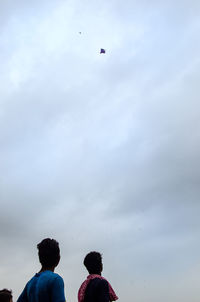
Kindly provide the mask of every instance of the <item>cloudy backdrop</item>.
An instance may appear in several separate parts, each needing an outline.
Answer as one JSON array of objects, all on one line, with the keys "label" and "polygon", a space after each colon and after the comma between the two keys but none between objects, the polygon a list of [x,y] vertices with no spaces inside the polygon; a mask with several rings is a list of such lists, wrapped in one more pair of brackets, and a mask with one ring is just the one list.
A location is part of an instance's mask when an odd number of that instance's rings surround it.
[{"label": "cloudy backdrop", "polygon": [[[200,155],[200,0],[126,0],[84,0],[42,0],[1,0],[0,5],[0,211],[0,287],[12,288],[15,301],[28,280],[40,268],[37,257],[36,244],[45,237],[56,238],[60,243],[62,258],[57,272],[64,277],[67,301],[75,302],[78,288],[87,274],[82,264],[85,254],[93,249],[103,253],[104,265],[104,276],[108,278],[123,302],[179,302],[199,302],[200,254],[200,171],[199,167]],[[101,47],[106,49],[106,55],[98,54]]]}]

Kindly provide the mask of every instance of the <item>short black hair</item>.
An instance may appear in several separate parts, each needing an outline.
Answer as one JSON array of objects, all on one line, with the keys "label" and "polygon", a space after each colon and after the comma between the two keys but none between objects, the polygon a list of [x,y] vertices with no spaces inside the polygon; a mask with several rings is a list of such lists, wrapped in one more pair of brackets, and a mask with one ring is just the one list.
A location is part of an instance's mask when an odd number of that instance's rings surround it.
[{"label": "short black hair", "polygon": [[4,289],[0,290],[0,302],[10,302],[10,301],[12,298],[12,291],[7,289]]},{"label": "short black hair", "polygon": [[40,262],[42,266],[47,268],[51,267],[55,267],[58,265],[60,258],[60,251],[59,244],[56,240],[48,238],[47,238],[43,240],[37,245],[38,250],[38,254]]},{"label": "short black hair", "polygon": [[103,267],[102,262],[102,256],[99,252],[93,251],[89,253],[85,256],[84,261],[85,262],[83,262],[89,273],[90,274],[99,274],[102,270]]}]

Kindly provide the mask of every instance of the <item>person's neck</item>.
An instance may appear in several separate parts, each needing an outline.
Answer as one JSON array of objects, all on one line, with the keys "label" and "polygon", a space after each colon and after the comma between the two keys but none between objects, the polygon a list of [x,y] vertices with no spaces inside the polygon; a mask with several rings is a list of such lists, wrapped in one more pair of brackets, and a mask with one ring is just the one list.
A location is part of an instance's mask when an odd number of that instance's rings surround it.
[{"label": "person's neck", "polygon": [[40,271],[39,272],[39,273],[49,270],[47,271],[51,271],[54,272],[55,268],[56,267],[42,267]]},{"label": "person's neck", "polygon": [[100,275],[101,277],[101,272],[97,272],[99,273],[91,273],[91,275]]}]

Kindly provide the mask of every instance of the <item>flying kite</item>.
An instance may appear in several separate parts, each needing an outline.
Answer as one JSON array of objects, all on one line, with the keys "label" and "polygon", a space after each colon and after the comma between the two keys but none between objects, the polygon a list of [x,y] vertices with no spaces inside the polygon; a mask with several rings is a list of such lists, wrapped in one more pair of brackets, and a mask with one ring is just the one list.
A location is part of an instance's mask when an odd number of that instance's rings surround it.
[{"label": "flying kite", "polygon": [[105,54],[106,52],[106,50],[101,48],[100,50],[100,54]]}]

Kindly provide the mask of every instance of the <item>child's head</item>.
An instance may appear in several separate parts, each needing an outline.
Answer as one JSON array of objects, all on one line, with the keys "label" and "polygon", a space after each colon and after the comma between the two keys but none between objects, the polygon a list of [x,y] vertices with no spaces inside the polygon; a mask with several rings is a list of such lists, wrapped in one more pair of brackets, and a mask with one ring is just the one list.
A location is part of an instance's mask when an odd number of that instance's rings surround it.
[{"label": "child's head", "polygon": [[37,245],[38,250],[38,254],[40,262],[43,268],[49,268],[56,267],[58,264],[60,260],[60,253],[59,244],[56,240],[48,238],[47,238],[43,240]]},{"label": "child's head", "polygon": [[2,289],[4,290],[0,290],[0,302],[12,302],[12,291],[11,291],[7,289]]},{"label": "child's head", "polygon": [[91,274],[99,274],[101,273],[103,268],[102,259],[102,255],[98,252],[93,251],[89,253],[88,253],[85,258],[84,260],[84,264],[87,269],[90,275]]}]

